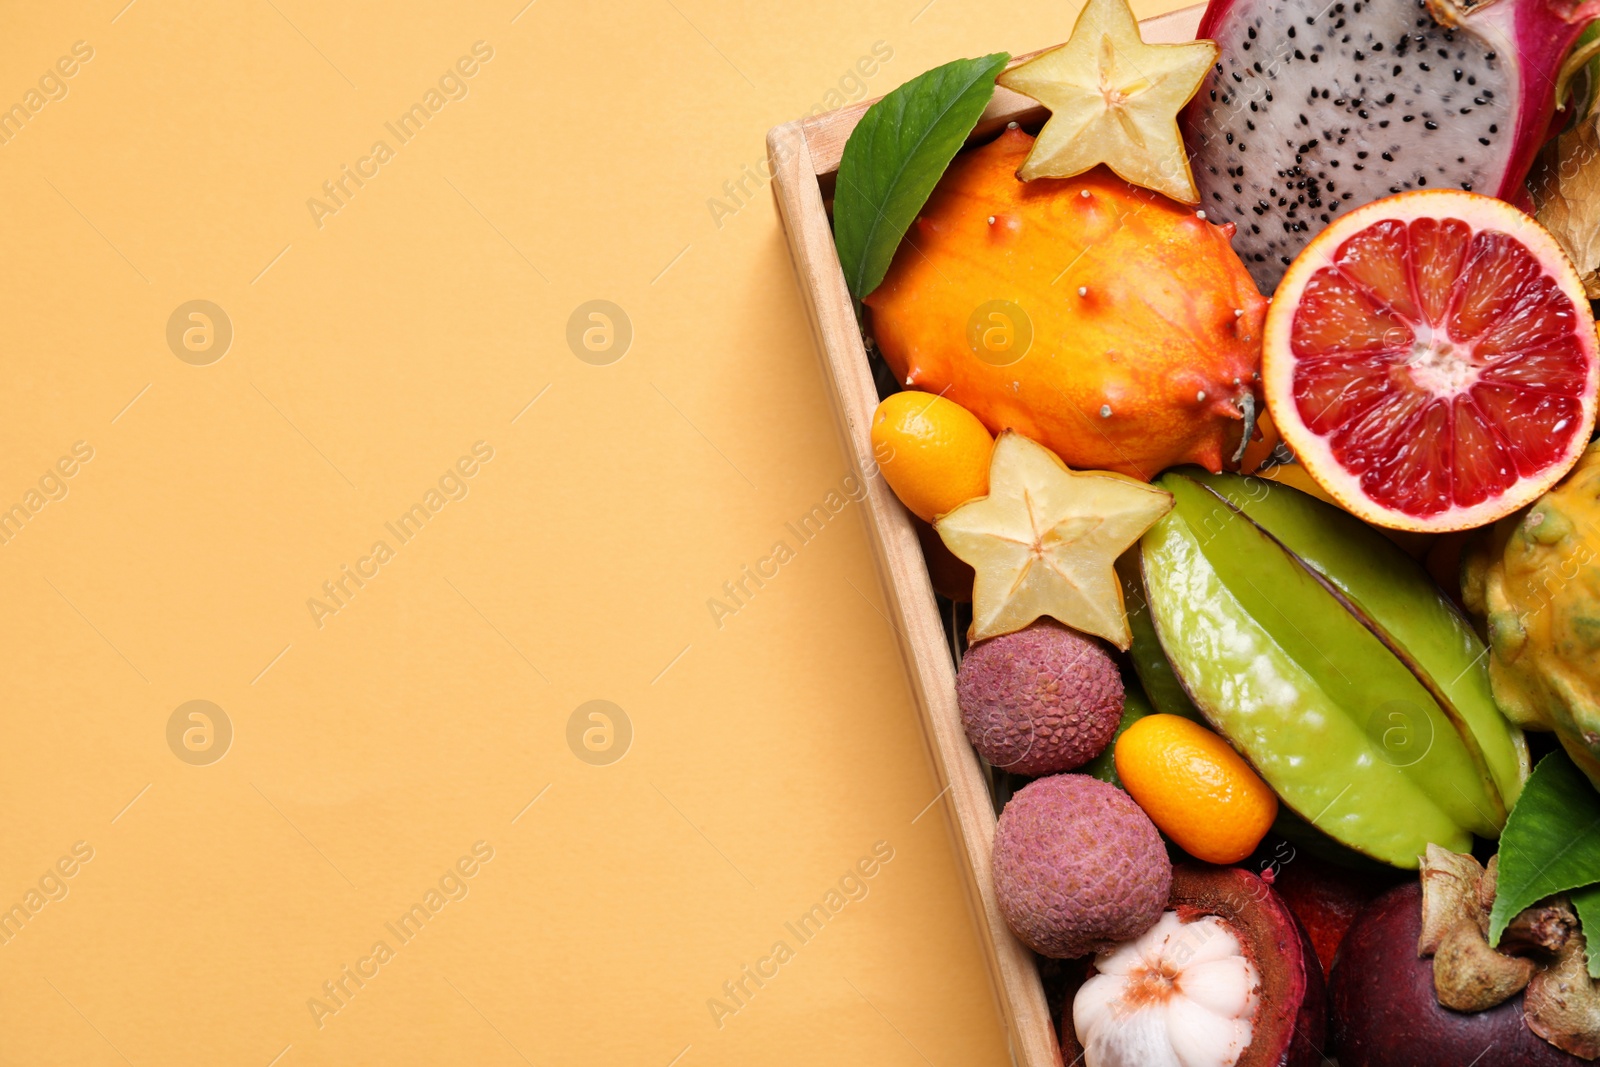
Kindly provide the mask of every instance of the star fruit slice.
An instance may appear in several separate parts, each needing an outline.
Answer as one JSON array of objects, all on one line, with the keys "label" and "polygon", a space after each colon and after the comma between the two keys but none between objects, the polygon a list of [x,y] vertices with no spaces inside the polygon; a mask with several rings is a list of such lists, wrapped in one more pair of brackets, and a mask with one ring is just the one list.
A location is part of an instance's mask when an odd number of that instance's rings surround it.
[{"label": "star fruit slice", "polygon": [[1108,472],[1073,472],[1052,451],[1009,429],[1000,435],[991,458],[989,495],[961,505],[935,522],[936,531],[954,554],[975,569],[972,641],[1021,630],[1045,614],[1085,634],[1101,637],[1126,650],[1132,641],[1114,561],[1174,505],[1171,494],[1141,481]]},{"label": "star fruit slice", "polygon": [[1017,175],[1024,181],[1042,177],[1071,178],[1103,162],[1126,181],[1192,205],[1200,201],[1177,123],[1177,114],[1196,92],[1220,50],[1209,40],[1167,45],[1145,44],[1127,0],[1088,0],[1067,43],[1001,74],[998,83],[1040,101],[1053,113]]}]

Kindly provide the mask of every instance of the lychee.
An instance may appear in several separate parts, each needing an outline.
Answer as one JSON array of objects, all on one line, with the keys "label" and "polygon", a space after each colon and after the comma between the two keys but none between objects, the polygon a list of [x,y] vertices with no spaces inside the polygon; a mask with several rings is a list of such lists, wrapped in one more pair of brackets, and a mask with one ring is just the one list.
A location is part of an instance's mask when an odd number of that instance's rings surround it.
[{"label": "lychee", "polygon": [[1171,888],[1172,866],[1155,825],[1124,791],[1086,775],[1056,775],[1033,781],[1015,794],[999,816],[993,860],[995,889],[1000,911],[1017,937],[1042,956],[1076,958],[1143,935],[1161,917]]},{"label": "lychee", "polygon": [[1019,631],[986,640],[971,647],[963,658],[957,681],[957,694],[963,722],[970,743],[991,765],[1017,774],[1035,776],[1076,769],[1096,757],[1113,739],[1123,710],[1124,690],[1116,665],[1102,644],[1052,620],[1042,619]]}]

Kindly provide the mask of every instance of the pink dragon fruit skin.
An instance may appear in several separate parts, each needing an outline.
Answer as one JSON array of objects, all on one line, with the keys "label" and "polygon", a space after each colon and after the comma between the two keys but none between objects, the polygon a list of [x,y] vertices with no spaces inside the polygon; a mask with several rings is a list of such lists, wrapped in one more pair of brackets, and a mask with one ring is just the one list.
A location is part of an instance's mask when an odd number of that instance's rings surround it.
[{"label": "pink dragon fruit skin", "polygon": [[1470,16],[1469,28],[1481,24],[1497,27],[1501,36],[1515,41],[1520,65],[1519,99],[1538,104],[1521,108],[1514,151],[1508,160],[1497,197],[1522,204],[1529,200],[1523,183],[1538,151],[1561,124],[1556,119],[1558,105],[1564,103],[1554,99],[1556,76],[1576,39],[1593,19],[1600,18],[1600,0],[1577,2],[1527,0],[1517,3],[1507,1],[1480,8]]},{"label": "pink dragon fruit skin", "polygon": [[1296,253],[1336,215],[1392,193],[1423,187],[1460,187],[1525,204],[1524,179],[1536,153],[1552,130],[1556,73],[1579,33],[1600,11],[1598,0],[1211,0],[1197,35],[1217,41],[1222,56],[1181,118],[1203,207],[1214,221],[1238,225],[1233,243],[1263,292],[1271,292]]}]

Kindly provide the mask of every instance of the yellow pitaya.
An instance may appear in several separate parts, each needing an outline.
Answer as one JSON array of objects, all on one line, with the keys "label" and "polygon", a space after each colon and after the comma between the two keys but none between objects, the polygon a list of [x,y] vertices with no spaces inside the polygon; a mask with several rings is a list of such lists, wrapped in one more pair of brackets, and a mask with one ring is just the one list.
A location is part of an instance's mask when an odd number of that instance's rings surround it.
[{"label": "yellow pitaya", "polygon": [[1600,789],[1600,444],[1591,444],[1571,473],[1525,512],[1503,519],[1463,561],[1463,596],[1468,608],[1486,620],[1491,655],[1489,668],[1493,695],[1507,717],[1526,728],[1554,731],[1570,756]]}]

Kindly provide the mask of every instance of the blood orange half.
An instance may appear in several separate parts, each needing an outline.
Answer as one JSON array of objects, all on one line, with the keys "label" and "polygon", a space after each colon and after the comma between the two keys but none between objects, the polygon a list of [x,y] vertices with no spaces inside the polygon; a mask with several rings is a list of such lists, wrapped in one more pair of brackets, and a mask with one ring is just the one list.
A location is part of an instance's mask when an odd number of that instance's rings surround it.
[{"label": "blood orange half", "polygon": [[1596,416],[1597,367],[1600,363],[1594,320],[1577,273],[1551,236],[1536,221],[1507,203],[1480,194],[1418,189],[1357,208],[1322,231],[1295,260],[1274,295],[1265,324],[1263,374],[1267,404],[1280,432],[1312,477],[1347,509],[1377,526],[1435,532],[1466,529],[1486,524],[1534,500],[1572,467],[1587,444]]}]

